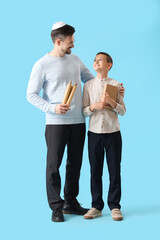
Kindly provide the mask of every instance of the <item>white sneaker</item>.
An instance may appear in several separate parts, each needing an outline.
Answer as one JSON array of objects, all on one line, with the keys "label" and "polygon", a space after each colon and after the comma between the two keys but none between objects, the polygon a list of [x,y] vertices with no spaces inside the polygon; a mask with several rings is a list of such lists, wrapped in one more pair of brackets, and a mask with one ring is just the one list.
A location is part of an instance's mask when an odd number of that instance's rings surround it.
[{"label": "white sneaker", "polygon": [[91,219],[102,216],[102,212],[95,208],[91,208],[84,216],[85,219]]},{"label": "white sneaker", "polygon": [[113,220],[118,221],[124,220],[123,219],[122,212],[119,210],[121,209],[115,208],[113,210],[112,208],[111,215],[113,219]]}]

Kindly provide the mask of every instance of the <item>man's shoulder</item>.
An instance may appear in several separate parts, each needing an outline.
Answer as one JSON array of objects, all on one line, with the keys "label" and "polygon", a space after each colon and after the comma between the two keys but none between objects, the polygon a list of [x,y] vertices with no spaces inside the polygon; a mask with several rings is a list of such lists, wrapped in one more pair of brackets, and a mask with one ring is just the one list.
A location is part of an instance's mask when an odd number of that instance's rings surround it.
[{"label": "man's shoulder", "polygon": [[72,53],[69,55],[67,56],[70,57],[72,59],[76,60],[80,60],[80,57],[79,59],[78,55]]},{"label": "man's shoulder", "polygon": [[47,54],[45,54],[45,55],[36,61],[34,65],[38,67],[38,66],[42,68],[47,64],[47,60],[48,60]]}]

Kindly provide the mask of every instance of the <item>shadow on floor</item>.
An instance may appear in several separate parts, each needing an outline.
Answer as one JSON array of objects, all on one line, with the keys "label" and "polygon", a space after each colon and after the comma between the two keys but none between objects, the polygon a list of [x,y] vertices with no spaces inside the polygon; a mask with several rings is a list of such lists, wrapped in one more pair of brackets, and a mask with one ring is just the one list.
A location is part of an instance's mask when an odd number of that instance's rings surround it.
[{"label": "shadow on floor", "polygon": [[156,205],[152,204],[154,205],[150,205],[146,206],[148,205],[136,206],[131,207],[133,206],[131,206],[125,209],[125,207],[123,211],[124,216],[128,217],[135,216],[142,216],[147,215],[160,214],[160,204],[154,204]]}]

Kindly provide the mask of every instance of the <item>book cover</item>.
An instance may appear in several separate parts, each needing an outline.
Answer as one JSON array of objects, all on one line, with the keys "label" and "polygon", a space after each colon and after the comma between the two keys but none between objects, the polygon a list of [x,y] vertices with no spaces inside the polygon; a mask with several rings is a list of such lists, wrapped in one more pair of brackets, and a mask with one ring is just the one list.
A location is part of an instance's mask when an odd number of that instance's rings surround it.
[{"label": "book cover", "polygon": [[104,89],[104,93],[107,92],[111,98],[112,98],[115,102],[117,98],[118,88],[118,87],[113,85],[107,84],[105,84]]}]

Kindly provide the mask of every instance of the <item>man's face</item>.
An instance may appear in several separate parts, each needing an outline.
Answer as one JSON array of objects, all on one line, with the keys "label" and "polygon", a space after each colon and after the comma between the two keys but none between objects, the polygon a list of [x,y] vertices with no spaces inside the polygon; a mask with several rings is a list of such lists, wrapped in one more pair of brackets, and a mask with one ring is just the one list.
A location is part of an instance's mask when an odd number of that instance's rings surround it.
[{"label": "man's face", "polygon": [[74,46],[74,33],[72,36],[68,36],[62,41],[61,39],[61,45],[60,43],[61,51],[66,54],[70,54],[71,52],[71,48],[75,47]]},{"label": "man's face", "polygon": [[98,56],[97,54],[94,60],[93,67],[96,72],[98,71],[99,72],[106,70],[108,70],[109,72],[110,66],[111,68],[110,63],[107,62],[106,57],[106,56],[102,54],[98,54]]}]

